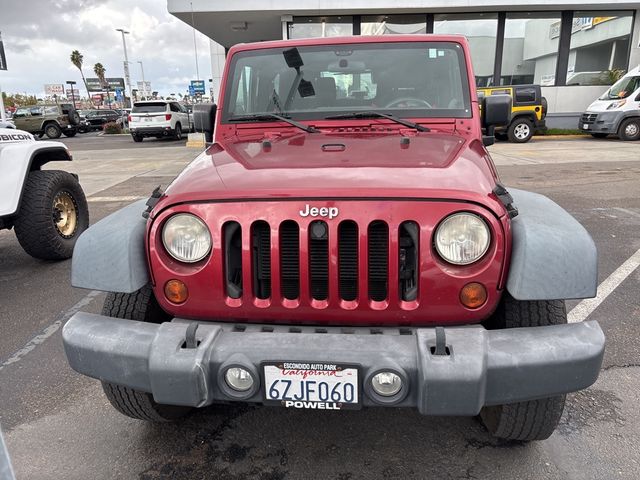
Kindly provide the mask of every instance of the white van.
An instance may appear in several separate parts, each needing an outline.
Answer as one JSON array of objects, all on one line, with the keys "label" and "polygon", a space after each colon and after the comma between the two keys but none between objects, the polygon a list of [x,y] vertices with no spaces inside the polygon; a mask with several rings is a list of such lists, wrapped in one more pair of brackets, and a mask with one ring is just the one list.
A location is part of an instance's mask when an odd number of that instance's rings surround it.
[{"label": "white van", "polygon": [[621,140],[640,140],[640,66],[629,72],[606,91],[603,95],[590,105],[585,113],[581,116],[579,128],[597,138],[603,138],[610,134],[617,134]]}]

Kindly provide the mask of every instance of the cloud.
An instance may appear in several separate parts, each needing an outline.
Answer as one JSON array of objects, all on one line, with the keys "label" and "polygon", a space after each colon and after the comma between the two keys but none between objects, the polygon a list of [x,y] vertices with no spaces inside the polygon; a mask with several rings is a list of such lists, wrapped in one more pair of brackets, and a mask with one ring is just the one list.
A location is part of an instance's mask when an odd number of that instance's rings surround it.
[{"label": "cloud", "polygon": [[[104,64],[107,77],[124,77],[122,38],[115,28],[123,28],[131,33],[126,38],[132,88],[142,77],[139,61],[143,61],[145,80],[152,82],[152,88],[162,94],[187,92],[189,80],[196,78],[192,28],[167,13],[166,3],[155,0],[61,0],[32,0],[25,9],[24,2],[3,2],[0,26],[9,70],[0,72],[0,83],[4,91],[44,95],[44,84],[63,83],[68,80],[82,81],[78,71],[68,60],[72,51],[78,49],[84,56],[83,70],[86,77],[93,77],[93,65],[98,62]],[[196,31],[200,78],[205,80],[211,77],[211,68],[208,38]]]}]

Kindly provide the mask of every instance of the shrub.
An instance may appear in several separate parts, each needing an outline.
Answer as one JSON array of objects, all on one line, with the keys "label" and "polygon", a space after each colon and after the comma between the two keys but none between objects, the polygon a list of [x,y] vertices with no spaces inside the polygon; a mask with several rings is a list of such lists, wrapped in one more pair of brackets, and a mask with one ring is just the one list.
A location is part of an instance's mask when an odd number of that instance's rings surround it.
[{"label": "shrub", "polygon": [[103,132],[106,134],[119,134],[123,133],[122,127],[117,123],[115,122],[110,122],[103,125]]}]

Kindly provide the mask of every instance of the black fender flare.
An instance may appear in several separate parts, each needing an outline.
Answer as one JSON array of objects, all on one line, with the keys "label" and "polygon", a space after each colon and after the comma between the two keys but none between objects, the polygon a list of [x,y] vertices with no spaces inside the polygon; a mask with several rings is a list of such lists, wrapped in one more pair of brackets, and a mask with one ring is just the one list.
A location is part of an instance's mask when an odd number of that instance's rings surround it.
[{"label": "black fender flare", "polygon": [[146,209],[146,200],[140,200],[121,209],[104,218],[85,231],[78,239],[73,252],[71,274],[71,282],[74,287],[111,292],[132,293],[146,285],[150,280],[145,249],[146,219],[141,215]]},{"label": "black fender flare", "polygon": [[511,259],[506,287],[510,294],[517,300],[545,300],[590,298],[596,296],[598,275],[597,260],[597,250],[593,240],[585,228],[565,210],[547,197],[536,193],[510,188],[509,192],[513,198],[513,204],[518,210],[518,215],[511,220],[512,236],[512,246]]}]

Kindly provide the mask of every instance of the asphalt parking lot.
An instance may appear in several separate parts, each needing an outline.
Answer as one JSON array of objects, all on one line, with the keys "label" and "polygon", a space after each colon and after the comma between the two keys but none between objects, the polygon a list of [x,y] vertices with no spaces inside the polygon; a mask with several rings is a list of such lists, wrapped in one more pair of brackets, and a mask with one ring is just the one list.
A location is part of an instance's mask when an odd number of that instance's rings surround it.
[{"label": "asphalt parking lot", "polygon": [[[12,232],[0,231],[0,418],[18,479],[204,479],[263,480],[317,478],[342,480],[361,479],[636,479],[640,477],[640,346],[640,268],[640,143],[573,137],[569,139],[535,139],[524,145],[499,143],[490,148],[504,184],[546,194],[570,212],[588,229],[598,246],[600,295],[593,303],[566,302],[574,320],[598,319],[607,337],[607,351],[598,383],[586,390],[569,396],[561,426],[548,441],[525,444],[506,444],[490,438],[476,418],[422,417],[414,410],[372,409],[354,412],[291,411],[277,408],[221,406],[203,409],[179,424],[150,425],[123,417],[110,407],[98,382],[75,374],[67,365],[61,345],[60,327],[77,310],[99,313],[104,295],[69,287],[70,262],[48,263],[34,260],[21,250]],[[63,140],[73,151],[75,161],[62,167],[78,174],[88,197],[92,223],[134,200],[147,197],[156,185],[166,185],[197,153],[180,142],[149,140],[137,145],[128,137],[101,137],[90,135]]]}]

